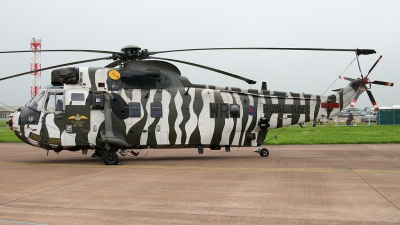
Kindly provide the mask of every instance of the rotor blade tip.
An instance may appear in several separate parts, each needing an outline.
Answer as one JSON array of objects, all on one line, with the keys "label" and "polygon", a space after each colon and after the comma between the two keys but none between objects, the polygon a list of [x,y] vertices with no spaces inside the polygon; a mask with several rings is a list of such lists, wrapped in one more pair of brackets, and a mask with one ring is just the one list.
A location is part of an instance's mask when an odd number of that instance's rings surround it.
[{"label": "rotor blade tip", "polygon": [[377,52],[373,49],[357,49],[356,51],[357,55],[365,55],[374,54]]}]

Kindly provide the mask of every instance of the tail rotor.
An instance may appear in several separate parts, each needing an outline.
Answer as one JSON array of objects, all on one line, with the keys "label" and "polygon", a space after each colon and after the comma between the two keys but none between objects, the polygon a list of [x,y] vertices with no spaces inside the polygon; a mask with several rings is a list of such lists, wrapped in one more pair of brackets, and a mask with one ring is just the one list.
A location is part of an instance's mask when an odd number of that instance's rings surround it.
[{"label": "tail rotor", "polygon": [[[360,73],[361,79],[359,78],[355,79],[342,76],[339,76],[340,79],[352,81],[358,81],[359,83],[359,87],[355,94],[354,98],[353,99],[350,104],[350,107],[354,107],[356,103],[358,98],[361,94],[362,92],[366,91],[373,106],[376,111],[380,110],[379,109],[373,96],[371,91],[368,89],[372,89],[371,88],[371,84],[373,84],[387,86],[393,87],[394,83],[390,82],[380,81],[376,81],[376,80],[371,82],[369,78],[368,77],[377,64],[380,60],[381,60],[382,56],[382,54],[373,65],[368,72],[368,74],[364,77],[362,73],[359,61],[357,55],[357,61]],[[367,86],[367,84],[369,84],[369,88]]]}]

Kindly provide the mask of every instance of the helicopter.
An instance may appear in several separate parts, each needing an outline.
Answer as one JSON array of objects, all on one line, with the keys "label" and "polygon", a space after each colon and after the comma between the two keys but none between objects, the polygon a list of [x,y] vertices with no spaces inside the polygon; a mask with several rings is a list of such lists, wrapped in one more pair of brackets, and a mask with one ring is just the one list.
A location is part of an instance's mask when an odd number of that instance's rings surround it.
[{"label": "helicopter", "polygon": [[[186,49],[152,52],[134,45],[126,45],[120,52],[97,50],[79,50],[69,49],[47,50],[35,50],[43,52],[87,52],[103,54],[110,54],[110,56],[62,64],[0,78],[0,81],[22,76],[33,72],[53,69],[51,73],[51,85],[45,87],[23,107],[12,113],[11,126],[16,136],[22,141],[30,145],[58,153],[63,150],[80,151],[86,155],[89,149],[96,151],[92,156],[101,157],[106,165],[122,164],[117,156],[138,155],[140,149],[196,148],[199,154],[203,154],[205,148],[218,151],[223,147],[228,153],[231,147],[255,147],[254,151],[262,157],[268,157],[269,151],[263,144],[269,130],[303,123],[336,115],[350,104],[354,105],[361,94],[366,91],[374,107],[378,109],[374,98],[370,90],[372,84],[393,86],[393,82],[371,81],[368,76],[382,57],[377,60],[366,76],[363,76],[358,59],[359,55],[367,55],[377,53],[372,49],[281,48],[210,48]],[[335,90],[330,96],[267,90],[266,83],[262,83],[261,89],[249,89],[201,84],[192,84],[187,77],[182,76],[178,68],[170,62],[181,63],[209,70],[250,83],[255,85],[255,81],[235,74],[198,64],[175,59],[154,57],[155,54],[189,51],[210,51],[212,50],[284,50],[339,51],[355,52],[361,76],[360,78],[338,77],[351,82],[346,87]],[[70,67],[76,64],[101,60],[114,60],[104,67]],[[0,54],[34,52],[34,49],[24,51],[4,51]]]}]

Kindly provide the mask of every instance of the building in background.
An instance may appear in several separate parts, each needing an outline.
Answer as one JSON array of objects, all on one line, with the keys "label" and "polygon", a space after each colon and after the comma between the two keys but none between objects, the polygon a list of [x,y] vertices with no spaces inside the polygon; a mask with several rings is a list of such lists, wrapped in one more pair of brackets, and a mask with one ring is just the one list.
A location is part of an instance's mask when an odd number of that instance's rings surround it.
[{"label": "building in background", "polygon": [[20,108],[22,106],[18,106],[2,107],[0,105],[0,121],[8,121],[8,115],[13,112]]}]

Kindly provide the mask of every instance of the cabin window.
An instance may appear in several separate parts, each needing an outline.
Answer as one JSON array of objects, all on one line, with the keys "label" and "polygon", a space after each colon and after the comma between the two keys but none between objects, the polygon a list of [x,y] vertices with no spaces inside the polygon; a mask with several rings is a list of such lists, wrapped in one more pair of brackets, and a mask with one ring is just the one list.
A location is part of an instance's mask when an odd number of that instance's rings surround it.
[{"label": "cabin window", "polygon": [[128,102],[129,112],[129,117],[141,117],[141,104],[138,102],[130,102],[129,104]]},{"label": "cabin window", "polygon": [[231,118],[240,118],[240,105],[235,104],[231,104],[233,105],[230,105],[230,114]]},{"label": "cabin window", "polygon": [[84,93],[71,93],[71,101],[85,101],[85,97]]},{"label": "cabin window", "polygon": [[154,102],[150,104],[151,112],[151,117],[156,118],[161,118],[162,116],[162,103],[158,103]]}]

